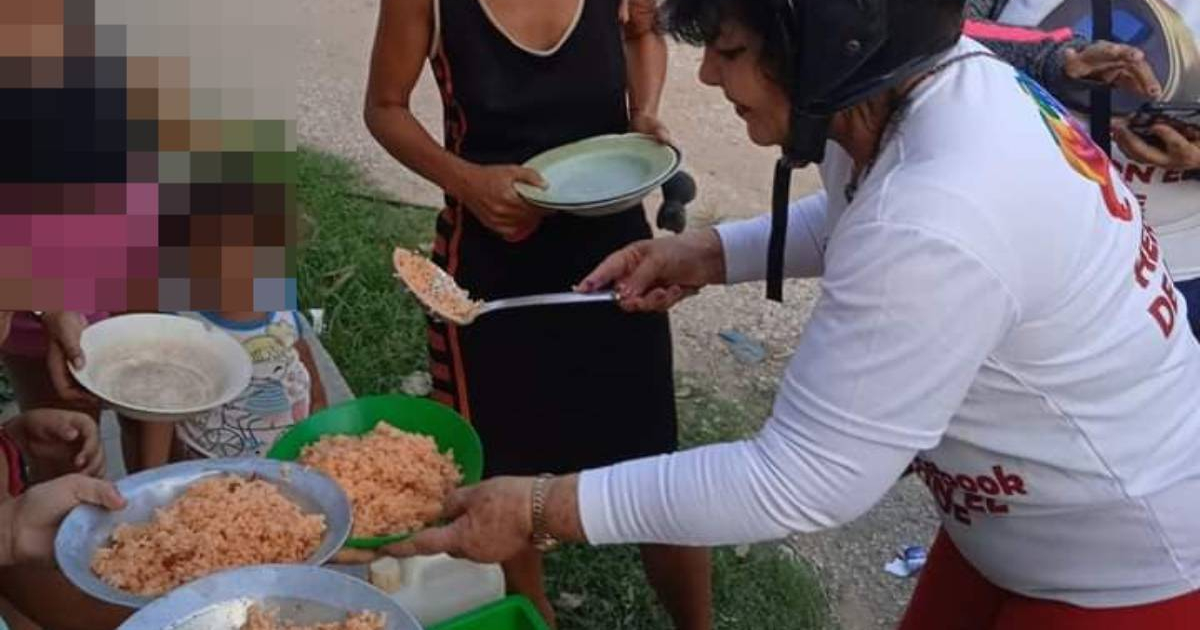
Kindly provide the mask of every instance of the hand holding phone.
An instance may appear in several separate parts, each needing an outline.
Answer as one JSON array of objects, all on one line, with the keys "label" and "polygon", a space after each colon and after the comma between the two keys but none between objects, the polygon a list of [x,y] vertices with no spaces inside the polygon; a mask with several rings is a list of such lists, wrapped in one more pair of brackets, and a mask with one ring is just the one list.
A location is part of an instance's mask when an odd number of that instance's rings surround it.
[{"label": "hand holding phone", "polygon": [[1114,126],[1114,139],[1125,155],[1140,162],[1177,170],[1190,171],[1200,169],[1200,103],[1147,103],[1126,121]]},{"label": "hand holding phone", "polygon": [[1200,103],[1146,103],[1130,117],[1127,127],[1133,133],[1160,149],[1165,148],[1160,137],[1154,131],[1155,125],[1165,125],[1177,131],[1191,141],[1200,140]]}]

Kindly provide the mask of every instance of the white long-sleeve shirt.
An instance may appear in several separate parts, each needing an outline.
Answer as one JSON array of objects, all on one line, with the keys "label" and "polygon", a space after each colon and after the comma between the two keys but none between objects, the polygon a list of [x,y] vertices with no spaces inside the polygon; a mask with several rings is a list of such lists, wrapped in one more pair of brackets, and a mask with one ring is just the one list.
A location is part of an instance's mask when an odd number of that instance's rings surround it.
[{"label": "white long-sleeve shirt", "polygon": [[[994,583],[1022,594],[1096,607],[1132,605],[1171,597],[1200,587],[1200,368],[1200,348],[1187,329],[1183,301],[1175,297],[1152,233],[1143,230],[1136,201],[1098,151],[1052,99],[1020,80],[1012,68],[994,59],[977,58],[956,63],[918,87],[907,111],[850,204],[843,197],[852,162],[834,145],[821,169],[827,192],[792,205],[786,269],[792,275],[822,274],[821,295],[780,386],[772,414],[756,437],[584,472],[578,495],[584,530],[592,543],[645,542],[710,545],[769,540],[851,521],[879,500],[914,457],[944,516],[944,526],[964,555]],[[758,219],[720,227],[729,282],[762,279],[769,222]],[[951,55],[980,49],[966,39]]]}]

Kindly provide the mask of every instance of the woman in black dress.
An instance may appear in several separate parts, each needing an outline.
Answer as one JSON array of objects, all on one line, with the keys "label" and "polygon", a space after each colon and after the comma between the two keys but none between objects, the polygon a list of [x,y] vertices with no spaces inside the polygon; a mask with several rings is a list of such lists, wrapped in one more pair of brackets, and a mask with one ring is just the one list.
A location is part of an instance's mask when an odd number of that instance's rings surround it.
[{"label": "woman in black dress", "polygon": [[[546,214],[524,203],[515,193],[514,182],[539,183],[538,174],[516,165],[547,149],[595,135],[639,131],[666,137],[656,115],[666,67],[666,44],[656,28],[654,0],[383,0],[371,68],[365,121],[376,139],[396,158],[446,191],[446,206],[438,218],[433,258],[476,298],[491,299],[568,290],[608,254],[651,233],[642,207],[602,219]],[[457,409],[474,424],[484,443],[486,476],[558,473],[675,450],[676,430],[670,331],[666,315],[628,315],[609,303],[500,311],[465,328],[431,321],[429,345],[436,399]],[[709,628],[711,623],[710,569],[706,550],[647,546],[642,553],[648,576],[679,628]],[[439,146],[408,110],[409,97],[426,60],[431,64],[444,101],[444,146]],[[510,588],[532,598],[549,620],[554,617],[543,588],[541,556],[533,553],[504,565]]]}]

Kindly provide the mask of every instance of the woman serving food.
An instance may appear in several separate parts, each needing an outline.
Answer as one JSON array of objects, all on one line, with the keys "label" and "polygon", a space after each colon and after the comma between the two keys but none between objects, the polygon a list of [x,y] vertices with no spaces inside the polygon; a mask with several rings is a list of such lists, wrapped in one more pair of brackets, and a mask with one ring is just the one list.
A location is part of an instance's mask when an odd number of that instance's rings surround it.
[{"label": "woman serving food", "polygon": [[[783,176],[792,163],[820,162],[826,190],[795,202],[773,223],[767,217],[629,246],[611,257],[581,283],[584,292],[615,285],[627,310],[661,310],[707,284],[762,280],[772,267],[791,277],[822,276],[821,296],[780,387],[772,415],[755,438],[555,477],[494,479],[451,496],[449,513],[458,520],[391,548],[397,555],[445,551],[479,560],[496,560],[565,540],[604,544],[638,542],[709,545],[769,540],[848,523],[874,504],[916,458],[915,468],[935,497],[944,523],[902,627],[907,628],[1192,628],[1200,610],[1200,516],[1194,500],[1200,486],[1200,356],[1152,232],[1144,228],[1136,199],[1083,129],[1040,87],[970,39],[961,39],[963,0],[668,0],[669,29],[706,47],[700,80],[723,90],[755,143],[784,147]],[[783,256],[768,266],[768,249]]]}]

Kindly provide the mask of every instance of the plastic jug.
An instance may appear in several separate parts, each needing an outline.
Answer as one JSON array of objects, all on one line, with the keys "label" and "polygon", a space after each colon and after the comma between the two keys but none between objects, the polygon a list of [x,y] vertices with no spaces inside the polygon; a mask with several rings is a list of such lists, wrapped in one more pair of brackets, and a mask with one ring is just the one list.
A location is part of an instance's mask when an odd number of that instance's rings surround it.
[{"label": "plastic jug", "polygon": [[369,581],[408,610],[424,625],[429,626],[503,599],[506,594],[503,573],[498,565],[483,565],[442,555],[415,557],[402,560],[386,557],[373,561],[369,567]]}]

